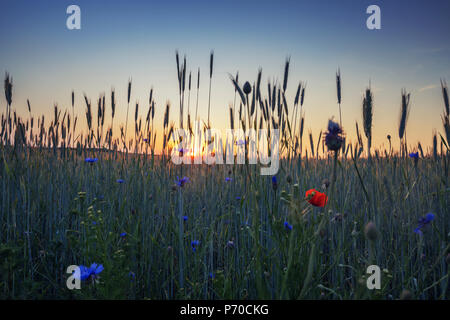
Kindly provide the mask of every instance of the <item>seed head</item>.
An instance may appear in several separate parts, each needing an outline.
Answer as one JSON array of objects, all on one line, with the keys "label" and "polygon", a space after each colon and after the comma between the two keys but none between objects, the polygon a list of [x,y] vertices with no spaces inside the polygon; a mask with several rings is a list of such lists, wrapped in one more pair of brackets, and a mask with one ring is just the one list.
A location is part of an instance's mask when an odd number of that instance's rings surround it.
[{"label": "seed head", "polygon": [[364,230],[366,238],[371,241],[375,241],[376,240],[378,236],[378,232],[376,227],[374,223],[372,222],[368,222],[365,227],[365,230]]},{"label": "seed head", "polygon": [[12,88],[13,84],[12,83],[12,79],[8,73],[6,73],[4,83],[5,97],[8,105],[11,105],[12,101]]},{"label": "seed head", "polygon": [[292,178],[289,174],[286,178],[286,181],[290,184],[292,182]]}]

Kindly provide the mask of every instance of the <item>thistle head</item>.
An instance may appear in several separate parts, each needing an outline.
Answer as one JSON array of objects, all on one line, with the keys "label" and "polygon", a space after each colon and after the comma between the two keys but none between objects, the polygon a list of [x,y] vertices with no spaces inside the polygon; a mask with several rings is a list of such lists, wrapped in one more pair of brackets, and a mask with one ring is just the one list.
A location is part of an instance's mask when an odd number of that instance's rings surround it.
[{"label": "thistle head", "polygon": [[325,135],[325,143],[328,149],[328,150],[337,152],[337,151],[341,149],[344,140],[343,131],[339,124],[330,119],[328,123],[328,126],[327,131]]}]

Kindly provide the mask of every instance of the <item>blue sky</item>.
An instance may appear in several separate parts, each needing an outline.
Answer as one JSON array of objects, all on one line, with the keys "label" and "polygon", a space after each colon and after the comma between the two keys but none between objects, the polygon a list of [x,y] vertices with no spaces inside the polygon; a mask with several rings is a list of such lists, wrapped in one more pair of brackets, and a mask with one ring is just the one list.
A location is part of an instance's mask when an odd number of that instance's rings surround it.
[{"label": "blue sky", "polygon": [[[227,74],[239,72],[240,81],[254,81],[259,67],[263,69],[263,89],[268,79],[282,81],[285,59],[289,56],[291,61],[287,99],[292,103],[298,81],[307,81],[304,110],[306,134],[310,129],[315,137],[325,128],[328,118],[339,115],[336,101],[335,72],[340,67],[343,81],[343,126],[351,140],[354,136],[355,120],[361,121],[362,94],[370,79],[374,94],[374,146],[386,145],[386,135],[390,133],[396,142],[401,88],[411,92],[411,110],[407,131],[409,144],[430,144],[433,128],[442,131],[441,116],[443,105],[439,84],[440,79],[450,79],[450,43],[447,39],[450,29],[450,1],[233,1],[6,1],[2,0],[0,18],[0,72],[8,71],[14,78],[13,107],[21,114],[26,114],[26,98],[30,99],[34,114],[52,114],[54,102],[63,108],[70,107],[70,91],[75,90],[79,124],[85,126],[83,92],[94,101],[102,93],[106,94],[108,104],[111,87],[116,88],[119,104],[117,114],[124,122],[126,111],[126,88],[129,77],[133,80],[132,102],[141,104],[141,115],[145,116],[150,87],[154,87],[157,105],[156,119],[162,119],[165,102],[170,99],[174,113],[178,108],[175,50],[187,55],[188,70],[201,69],[200,113],[205,119],[207,114],[209,52],[213,49],[215,53],[212,100],[213,125],[219,128],[228,127],[228,106],[235,94]],[[367,30],[366,25],[366,9],[371,3],[381,7],[381,30]],[[72,3],[81,7],[81,30],[67,30],[66,25],[66,9]],[[0,101],[1,111],[6,107],[3,97]],[[195,103],[195,91],[192,95],[191,108]]]}]

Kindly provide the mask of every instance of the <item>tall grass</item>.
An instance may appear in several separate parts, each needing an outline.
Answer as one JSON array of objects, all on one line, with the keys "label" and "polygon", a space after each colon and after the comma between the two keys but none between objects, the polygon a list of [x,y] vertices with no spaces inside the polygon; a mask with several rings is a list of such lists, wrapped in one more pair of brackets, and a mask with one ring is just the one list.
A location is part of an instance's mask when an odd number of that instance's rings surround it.
[{"label": "tall grass", "polygon": [[[20,119],[12,108],[12,80],[8,74],[5,78],[6,111],[2,114],[0,168],[2,191],[0,198],[0,298],[16,298],[205,299],[398,299],[405,289],[416,299],[448,299],[449,264],[449,234],[448,132],[439,135],[442,149],[438,150],[438,136],[434,134],[432,151],[420,149],[420,159],[401,158],[390,150],[371,149],[373,106],[373,96],[370,87],[364,93],[362,118],[369,159],[361,157],[364,144],[356,121],[357,142],[346,141],[345,155],[350,149],[351,159],[326,152],[321,130],[317,140],[309,133],[309,153],[305,146],[305,157],[301,156],[305,118],[302,112],[305,84],[299,83],[293,104],[289,105],[286,96],[290,59],[287,59],[282,85],[269,81],[266,97],[260,91],[262,70],[258,70],[257,79],[241,88],[237,77],[230,77],[239,98],[239,112],[230,104],[230,126],[258,129],[280,128],[283,157],[275,182],[255,170],[219,165],[176,166],[170,161],[175,125],[170,115],[170,101],[165,104],[161,134],[163,147],[160,157],[154,154],[156,131],[153,121],[156,103],[151,89],[146,121],[142,126],[137,102],[135,109],[135,136],[127,142],[127,126],[132,81],[128,85],[126,124],[120,127],[120,136],[115,138],[112,132],[116,105],[115,89],[111,91],[111,125],[107,138],[103,138],[106,98],[102,94],[97,101],[97,122],[90,98],[84,95],[87,129],[77,133],[72,92],[72,118],[55,104],[53,118],[47,126],[44,116],[37,117],[37,130],[33,131],[33,119],[29,105],[29,120]],[[70,265],[89,265],[94,262],[102,263],[105,268],[96,281],[83,282],[81,290],[68,290],[66,268]],[[368,291],[366,285],[366,267],[375,263],[383,269],[381,290]],[[305,192],[313,187],[328,194],[329,201],[325,208],[313,207],[305,198]],[[176,53],[180,98],[180,128],[183,120],[185,59],[182,66]],[[423,228],[423,234],[414,233],[418,220],[428,212],[435,213],[435,220]],[[444,130],[448,130],[448,99],[446,86],[443,82],[444,111],[443,120]],[[376,238],[364,231],[370,220],[377,229]],[[211,89],[213,53],[210,54],[210,87]],[[188,77],[188,118],[191,81]],[[179,183],[185,175],[190,181]],[[200,86],[198,69],[197,96]],[[73,140],[68,136],[71,127]]]}]

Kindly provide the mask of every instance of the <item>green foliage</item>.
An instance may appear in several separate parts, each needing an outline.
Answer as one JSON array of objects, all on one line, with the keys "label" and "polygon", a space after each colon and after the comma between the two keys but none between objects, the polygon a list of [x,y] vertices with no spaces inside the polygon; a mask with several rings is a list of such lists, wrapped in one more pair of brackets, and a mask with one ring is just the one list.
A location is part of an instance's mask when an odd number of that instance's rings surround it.
[{"label": "green foliage", "polygon": [[[416,167],[412,159],[389,158],[373,158],[370,163],[363,158],[340,159],[337,167],[335,191],[322,185],[322,179],[332,177],[333,157],[283,160],[278,175],[278,190],[273,190],[270,178],[247,166],[186,166],[178,167],[156,156],[153,161],[145,155],[121,159],[106,153],[98,153],[99,161],[90,165],[83,160],[89,155],[82,150],[80,155],[69,153],[65,157],[45,150],[30,149],[27,158],[20,159],[5,152],[0,169],[3,193],[1,198],[0,293],[0,298],[49,299],[324,299],[398,299],[405,288],[417,299],[448,299],[448,266],[446,262],[450,227],[447,177],[442,175],[445,156],[421,158]],[[95,262],[103,265],[104,269],[95,280],[82,281],[81,290],[68,290],[66,268],[71,265],[90,265]],[[382,268],[382,289],[371,291],[366,288],[366,268],[373,263]],[[304,198],[305,191],[312,188],[326,192],[331,199],[325,208],[312,207]],[[421,236],[413,232],[419,218],[432,211],[437,217]],[[362,231],[369,220],[377,226],[379,235],[371,246]],[[176,176],[188,176],[190,181],[182,187],[173,187]],[[190,243],[195,240],[200,242],[194,252]],[[284,226],[285,220],[293,227],[291,231]],[[116,183],[117,179],[124,179],[125,183]],[[180,223],[180,215],[188,218]]]}]

